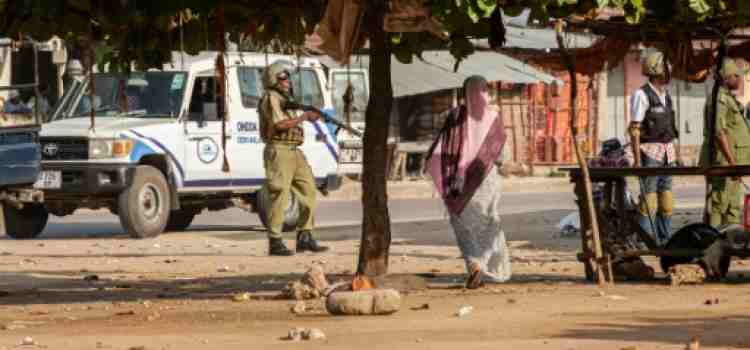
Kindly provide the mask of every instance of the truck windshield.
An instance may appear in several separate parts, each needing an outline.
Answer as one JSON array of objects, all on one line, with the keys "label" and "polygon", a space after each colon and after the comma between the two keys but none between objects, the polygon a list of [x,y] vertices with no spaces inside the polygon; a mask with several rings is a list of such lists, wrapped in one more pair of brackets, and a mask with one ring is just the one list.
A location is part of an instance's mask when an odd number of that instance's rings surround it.
[{"label": "truck windshield", "polygon": [[87,84],[77,95],[73,100],[74,107],[65,114],[64,118],[72,118],[88,116],[93,108],[96,116],[147,117],[176,117],[179,113],[184,96],[186,75],[184,72],[148,72],[144,73],[132,73],[128,76],[124,74],[94,74],[94,92],[93,99],[90,95],[92,84]]}]

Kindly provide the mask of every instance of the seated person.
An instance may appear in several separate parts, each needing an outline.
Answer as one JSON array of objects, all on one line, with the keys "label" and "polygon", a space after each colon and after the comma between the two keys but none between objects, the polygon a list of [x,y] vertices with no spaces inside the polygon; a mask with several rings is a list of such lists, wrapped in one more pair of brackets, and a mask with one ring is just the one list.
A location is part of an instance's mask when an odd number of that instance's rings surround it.
[{"label": "seated person", "polygon": [[[38,104],[39,110],[40,115],[45,118],[50,113],[51,107],[47,98],[48,90],[47,86],[42,86],[40,89],[40,96]],[[33,111],[37,106],[36,100],[36,96],[32,96],[26,105]]]},{"label": "seated person", "polygon": [[30,108],[23,103],[17,90],[10,90],[8,94],[8,99],[4,105],[4,112],[14,114],[27,114],[33,112]]}]

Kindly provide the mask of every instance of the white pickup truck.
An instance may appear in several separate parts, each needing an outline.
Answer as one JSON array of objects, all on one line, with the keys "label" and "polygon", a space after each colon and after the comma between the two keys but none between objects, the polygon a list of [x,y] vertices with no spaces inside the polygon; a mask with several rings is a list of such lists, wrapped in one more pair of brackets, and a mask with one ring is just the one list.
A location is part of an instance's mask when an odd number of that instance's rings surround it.
[{"label": "white pickup truck", "polygon": [[[276,55],[230,53],[225,56],[227,79],[227,126],[222,132],[222,120],[217,117],[214,90],[216,53],[205,52],[197,56],[176,56],[173,63],[164,66],[163,70],[134,73],[129,75],[98,73],[94,75],[95,95],[90,98],[88,81],[74,83],[57,106],[50,122],[43,125],[40,137],[42,153],[42,169],[35,187],[44,191],[45,211],[36,215],[38,232],[8,233],[16,238],[30,238],[41,234],[49,215],[66,216],[81,208],[107,208],[119,217],[123,228],[134,238],[154,237],[166,230],[177,231],[186,229],[196,215],[205,210],[220,210],[237,205],[256,211],[265,223],[267,203],[262,188],[265,176],[262,158],[263,143],[259,138],[257,104],[263,92],[261,73],[266,65],[280,59],[287,60],[296,67],[291,71],[294,93],[299,102],[317,107],[327,113],[332,112],[331,94],[327,90],[325,74],[318,60]],[[320,190],[325,193],[340,186],[341,178],[338,172],[339,149],[335,137],[322,121],[304,124],[305,142],[302,148],[312,168]],[[296,201],[292,199],[287,211],[287,224],[293,224],[296,216]],[[90,111],[94,108],[95,124],[91,128]],[[228,161],[229,171],[222,171],[225,155]],[[227,148],[222,147],[222,134]]]}]

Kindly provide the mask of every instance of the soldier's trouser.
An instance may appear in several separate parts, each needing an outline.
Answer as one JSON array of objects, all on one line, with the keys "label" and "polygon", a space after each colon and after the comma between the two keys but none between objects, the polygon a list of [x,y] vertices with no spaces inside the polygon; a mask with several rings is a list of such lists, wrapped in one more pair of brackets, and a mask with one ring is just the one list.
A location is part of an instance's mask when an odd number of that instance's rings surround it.
[{"label": "soldier's trouser", "polygon": [[[673,200],[672,185],[672,176],[653,176],[640,178],[642,195],[646,198],[641,199],[639,223],[643,230],[656,238],[659,242],[664,243],[671,237],[672,229]],[[658,162],[642,153],[642,167],[668,167],[673,165],[665,162]]]},{"label": "soldier's trouser", "polygon": [[711,196],[710,217],[710,225],[717,228],[729,224],[740,224],[742,215],[740,205],[744,191],[741,181],[726,177],[712,177],[710,181],[712,186]]},{"label": "soldier's trouser", "polygon": [[264,153],[264,162],[266,177],[266,184],[271,202],[271,208],[268,217],[268,238],[281,238],[283,224],[285,219],[285,211],[289,202],[290,193],[294,192],[299,204],[299,216],[297,224],[297,231],[311,231],[313,227],[314,214],[316,205],[316,187],[312,171],[302,151],[293,145],[276,143],[270,143],[265,146]]}]

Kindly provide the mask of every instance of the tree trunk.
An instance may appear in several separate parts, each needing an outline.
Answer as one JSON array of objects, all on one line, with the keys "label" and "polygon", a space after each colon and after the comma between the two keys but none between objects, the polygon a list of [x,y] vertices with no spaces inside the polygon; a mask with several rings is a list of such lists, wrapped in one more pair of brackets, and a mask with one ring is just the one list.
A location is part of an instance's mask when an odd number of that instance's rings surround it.
[{"label": "tree trunk", "polygon": [[384,17],[387,10],[387,0],[372,0],[366,2],[365,24],[370,37],[369,61],[370,95],[366,112],[366,126],[363,144],[364,148],[362,181],[363,225],[357,273],[372,276],[387,274],[389,248],[391,243],[390,220],[387,203],[387,141],[393,98],[391,79],[391,52],[388,37],[383,28]]}]

